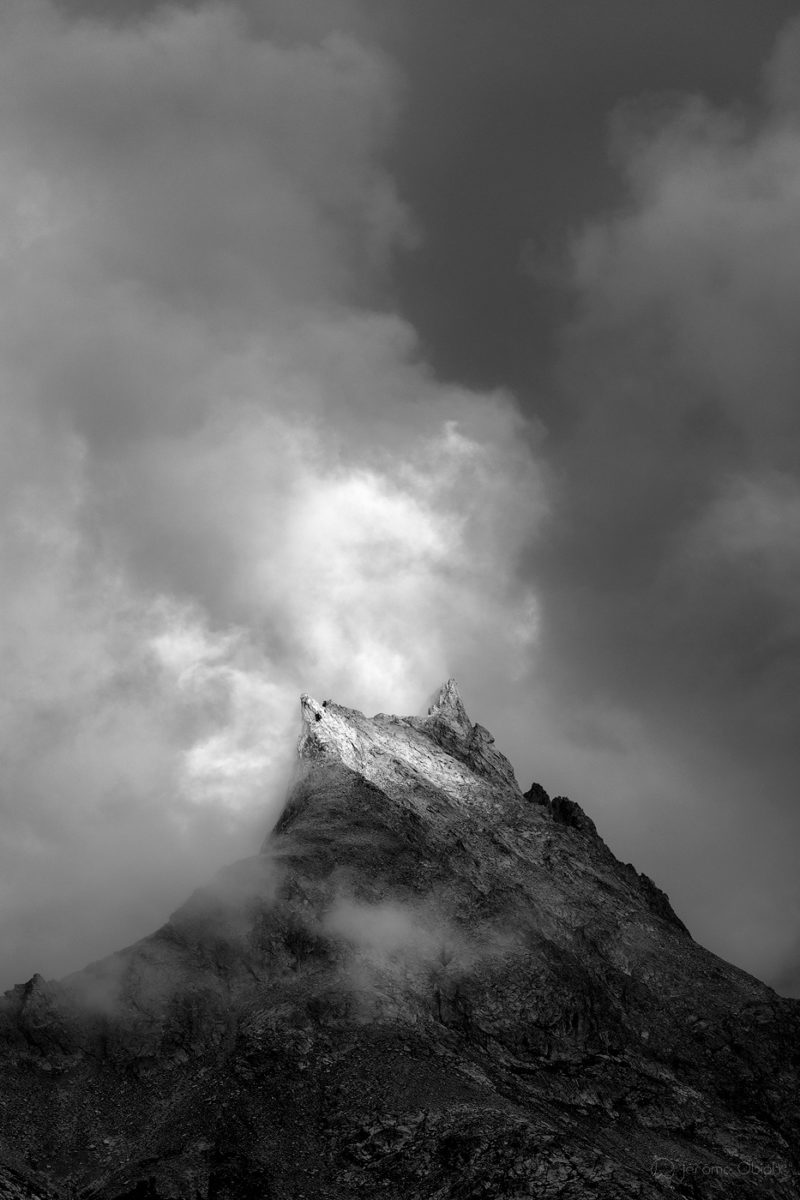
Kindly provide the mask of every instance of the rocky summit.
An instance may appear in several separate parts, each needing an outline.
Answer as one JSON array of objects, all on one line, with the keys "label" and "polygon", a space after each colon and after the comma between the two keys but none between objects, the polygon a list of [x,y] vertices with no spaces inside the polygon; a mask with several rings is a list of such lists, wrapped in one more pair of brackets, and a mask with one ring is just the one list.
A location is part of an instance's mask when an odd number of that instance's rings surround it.
[{"label": "rocky summit", "polygon": [[0,1009],[0,1197],[113,1200],[357,1200],[481,1200],[488,1198],[800,1197],[800,1002],[787,999],[696,944],[657,885],[612,854],[579,804],[533,785],[524,794],[489,732],[469,720],[454,682],[447,682],[425,717],[374,716],[303,695],[298,771],[283,814],[259,853],[222,871],[150,937],[56,983],[37,977],[5,994]]}]

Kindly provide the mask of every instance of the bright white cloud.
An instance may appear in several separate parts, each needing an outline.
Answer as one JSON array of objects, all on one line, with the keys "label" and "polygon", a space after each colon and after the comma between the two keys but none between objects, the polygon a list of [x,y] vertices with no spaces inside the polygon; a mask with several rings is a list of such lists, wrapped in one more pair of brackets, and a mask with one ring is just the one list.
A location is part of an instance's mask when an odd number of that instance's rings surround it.
[{"label": "bright white cloud", "polygon": [[382,54],[340,34],[299,42],[294,18],[268,40],[231,5],[207,4],[118,28],[66,19],[44,0],[24,0],[0,13],[0,255],[0,421],[3,429],[0,549],[5,608],[0,637],[7,700],[0,740],[6,770],[2,804],[3,934],[11,977],[63,970],[153,925],[212,866],[254,847],[282,792],[298,694],[307,688],[366,708],[417,707],[423,694],[453,671],[490,680],[517,669],[535,628],[536,600],[517,584],[517,561],[545,505],[541,477],[511,398],[442,386],[426,370],[412,329],[377,300],[393,249],[412,237],[412,225],[379,161],[397,109],[397,79]]}]

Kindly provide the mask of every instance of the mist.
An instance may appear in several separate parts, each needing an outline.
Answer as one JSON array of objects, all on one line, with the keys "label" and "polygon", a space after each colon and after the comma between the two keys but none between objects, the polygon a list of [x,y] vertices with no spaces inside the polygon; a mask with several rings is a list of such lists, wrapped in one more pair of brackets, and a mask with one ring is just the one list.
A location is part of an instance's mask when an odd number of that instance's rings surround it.
[{"label": "mist", "polygon": [[392,256],[415,239],[414,224],[381,160],[401,107],[399,74],[381,51],[354,35],[302,29],[276,5],[269,34],[234,4],[159,9],[128,25],[70,16],[42,0],[7,5],[0,19],[0,76],[3,239],[2,326],[2,656],[4,667],[2,889],[3,982],[62,973],[145,933],[214,868],[253,849],[279,813],[291,767],[300,691],[336,693],[352,705],[415,710],[432,686],[465,660],[490,679],[519,674],[520,653],[536,636],[536,596],[515,569],[547,500],[535,442],[510,395],[439,384],[426,367],[413,328],[391,306],[387,280]]}]

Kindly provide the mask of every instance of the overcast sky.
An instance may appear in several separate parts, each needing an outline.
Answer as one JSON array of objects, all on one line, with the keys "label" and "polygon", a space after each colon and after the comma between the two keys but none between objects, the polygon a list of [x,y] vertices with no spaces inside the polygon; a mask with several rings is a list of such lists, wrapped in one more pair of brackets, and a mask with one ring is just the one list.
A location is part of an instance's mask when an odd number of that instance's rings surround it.
[{"label": "overcast sky", "polygon": [[255,850],[278,810],[290,770],[300,690],[372,711],[419,712],[441,680],[455,674],[472,717],[492,729],[525,788],[533,779],[582,803],[616,853],[657,879],[697,939],[785,991],[800,995],[800,805],[800,404],[800,32],[790,0],[496,0],[231,0],[164,5],[154,0],[7,0],[0,12],[0,525],[2,704],[0,711],[0,985],[64,972],[148,932],[219,865]]}]

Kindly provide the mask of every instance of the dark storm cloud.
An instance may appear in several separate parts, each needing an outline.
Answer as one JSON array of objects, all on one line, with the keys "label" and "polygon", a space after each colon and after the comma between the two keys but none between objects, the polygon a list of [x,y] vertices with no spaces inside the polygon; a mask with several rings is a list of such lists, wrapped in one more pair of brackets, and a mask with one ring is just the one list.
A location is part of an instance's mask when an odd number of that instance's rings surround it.
[{"label": "dark storm cloud", "polygon": [[543,670],[551,698],[598,729],[615,709],[636,714],[646,740],[676,762],[672,785],[693,789],[691,824],[662,784],[642,775],[640,801],[614,835],[669,885],[671,875],[697,915],[693,927],[723,952],[774,978],[792,971],[800,906],[795,859],[800,827],[796,798],[800,712],[800,411],[796,402],[800,375],[800,125],[794,84],[800,64],[800,30],[787,30],[766,75],[764,112],[718,108],[698,98],[651,99],[620,111],[613,127],[614,154],[626,181],[625,204],[604,218],[589,222],[571,245],[570,277],[579,311],[563,335],[557,388],[572,425],[555,452],[563,481],[549,552],[538,563],[544,598]]},{"label": "dark storm cloud", "polygon": [[553,430],[563,421],[560,404],[551,402],[542,376],[569,305],[537,277],[558,259],[574,226],[623,197],[618,174],[609,164],[606,122],[618,102],[656,91],[701,92],[715,102],[750,100],[757,89],[760,69],[783,22],[795,13],[794,0],[703,0],[665,0],[644,4],[637,0],[567,0],[560,4],[530,0],[504,0],[490,6],[479,0],[405,0],[399,4],[367,6],[408,76],[404,121],[390,151],[401,186],[425,234],[420,251],[397,262],[398,287],[405,308],[420,331],[434,363],[443,374],[480,385],[510,385]]}]

